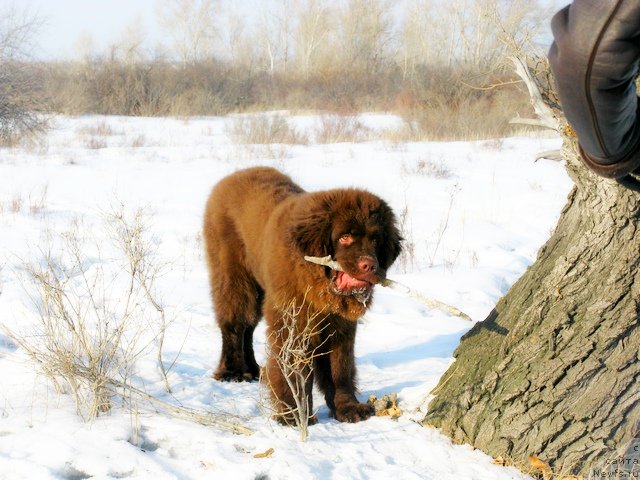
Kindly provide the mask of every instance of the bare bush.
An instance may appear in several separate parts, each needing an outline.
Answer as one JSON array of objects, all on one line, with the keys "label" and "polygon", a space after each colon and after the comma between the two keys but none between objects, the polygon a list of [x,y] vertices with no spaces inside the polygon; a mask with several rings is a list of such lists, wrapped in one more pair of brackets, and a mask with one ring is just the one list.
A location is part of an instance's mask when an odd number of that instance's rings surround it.
[{"label": "bare bush", "polygon": [[79,137],[81,137],[86,148],[95,150],[107,148],[108,144],[106,138],[115,134],[113,128],[106,121],[102,120],[93,124],[85,125],[78,128],[76,132]]},{"label": "bare bush", "polygon": [[237,143],[248,144],[300,144],[305,145],[309,143],[308,137],[297,129],[289,124],[284,116],[278,115],[251,115],[236,118],[226,130],[227,134]]},{"label": "bare bush", "polygon": [[371,130],[360,122],[357,116],[350,115],[328,114],[320,116],[320,124],[314,135],[315,142],[320,144],[339,143],[351,143],[362,142],[370,139],[371,135]]},{"label": "bare bush", "polygon": [[84,226],[77,220],[70,230],[52,238],[49,247],[41,251],[42,257],[39,262],[25,266],[25,288],[30,295],[37,312],[37,320],[30,331],[14,331],[3,323],[2,327],[32,359],[60,392],[70,393],[74,396],[78,413],[87,420],[111,409],[113,397],[117,389],[127,384],[135,366],[136,360],[156,342],[160,343],[166,327],[164,312],[158,310],[153,284],[158,274],[146,232],[142,213],[138,211],[131,217],[126,217],[121,211],[107,215],[107,226],[117,235],[122,259],[118,261],[107,261],[97,240],[83,236]]},{"label": "bare bush", "polygon": [[170,321],[156,291],[156,281],[163,271],[148,231],[148,217],[140,209],[130,215],[122,206],[104,214],[106,228],[120,253],[114,258],[102,253],[101,245],[96,238],[81,235],[89,229],[78,221],[66,232],[51,238],[49,248],[41,250],[42,256],[39,262],[25,266],[24,286],[37,311],[37,319],[30,329],[15,330],[0,322],[0,327],[35,363],[39,369],[61,393],[70,393],[75,397],[77,413],[87,420],[112,409],[114,399],[118,397],[135,412],[140,408],[138,402],[152,406],[152,411],[241,434],[251,434],[238,417],[221,412],[202,411],[164,401],[133,385],[131,381],[139,358],[150,353],[155,345],[158,363],[167,391],[171,391],[166,377],[176,359],[168,366],[163,363],[162,352],[165,329]]},{"label": "bare bush", "polygon": [[108,145],[105,139],[98,137],[92,136],[87,139],[85,143],[85,147],[89,149],[96,150],[103,149],[108,147]]},{"label": "bare bush", "polygon": [[145,146],[147,141],[146,136],[143,134],[139,134],[132,138],[130,142],[130,146],[133,148],[141,148]]},{"label": "bare bush", "polygon": [[85,90],[84,94],[89,102],[89,112],[106,114],[145,115],[161,114],[166,113],[158,106],[164,94],[165,85],[152,81],[155,65],[138,62],[128,64],[112,59],[90,63],[82,68],[86,73],[83,80]]},{"label": "bare bush", "polygon": [[0,58],[0,145],[12,146],[24,138],[36,136],[45,132],[48,125],[48,120],[45,114],[46,108],[43,99],[42,88],[36,77],[32,76],[30,71],[32,67],[27,68],[24,63],[15,61],[4,61]]},{"label": "bare bush", "polygon": [[19,213],[22,209],[23,205],[23,197],[18,194],[14,194],[14,196],[6,202],[7,207],[8,211],[14,214],[15,214]]},{"label": "bare bush", "polygon": [[176,358],[169,367],[165,367],[162,354],[165,336],[169,321],[166,310],[156,288],[157,280],[162,276],[165,265],[157,260],[158,256],[153,242],[148,233],[148,219],[142,210],[137,210],[132,217],[128,216],[122,204],[119,209],[106,213],[106,223],[110,229],[111,237],[126,259],[127,264],[126,271],[133,280],[129,292],[133,288],[139,289],[150,306],[155,312],[157,316],[156,320],[148,323],[153,338],[157,344],[157,363],[164,382],[166,391],[171,393],[171,389],[167,375],[175,362]]},{"label": "bare bush", "polygon": [[[509,121],[516,116],[530,117],[530,105],[527,95],[516,85],[509,85],[511,77],[501,76],[478,79],[470,72],[457,67],[417,67],[420,71],[412,81],[403,81],[401,72],[393,67],[374,76],[357,74],[351,71],[328,72],[300,79],[294,72],[269,76],[265,73],[256,74],[214,61],[182,66],[177,66],[158,60],[128,65],[98,57],[94,61],[78,64],[57,64],[49,66],[46,74],[35,71],[31,73],[44,85],[54,110],[67,114],[81,114],[85,113],[158,116],[169,115],[222,115],[230,113],[263,110],[322,110],[336,113],[326,115],[324,128],[327,133],[319,135],[319,142],[340,141],[340,137],[354,137],[367,138],[370,134],[357,125],[353,118],[360,111],[394,111],[407,120],[403,131],[393,133],[395,139],[406,141],[445,140],[506,136],[515,130]],[[486,82],[506,84],[503,88],[485,89]],[[248,129],[250,121],[237,121],[239,131]],[[305,135],[299,132],[293,143],[306,143]]]},{"label": "bare bush", "polygon": [[101,120],[89,125],[84,125],[77,129],[77,133],[82,135],[101,136],[110,136],[115,134],[115,133],[112,127],[106,120]]},{"label": "bare bush", "polygon": [[483,88],[469,84],[467,79],[472,77],[471,72],[458,70],[449,73],[445,71],[433,72],[424,78],[423,82],[414,86],[411,93],[412,101],[407,108],[401,108],[400,112],[405,120],[404,137],[416,141],[435,141],[462,140],[500,137],[512,134],[515,130],[510,121],[519,114],[526,116],[530,116],[531,106],[523,92],[515,85],[508,84],[508,77],[495,77],[495,85],[504,85],[500,88]]},{"label": "bare bush", "polygon": [[128,63],[102,55],[87,61],[71,63],[56,63],[49,66],[49,73],[43,81],[50,96],[54,110],[67,114],[81,114],[85,113],[153,116],[180,115],[222,115],[251,102],[253,84],[244,81],[241,72],[231,72],[221,63],[213,60],[200,62],[196,64],[176,65],[160,58],[135,61]]},{"label": "bare bush", "polygon": [[313,379],[313,363],[318,356],[329,354],[321,348],[328,339],[318,345],[317,340],[327,325],[323,321],[322,313],[309,313],[301,314],[303,308],[309,308],[304,301],[299,305],[294,300],[282,309],[282,325],[279,330],[269,333],[274,337],[269,340],[267,355],[274,363],[269,362],[265,368],[275,368],[280,369],[290,391],[294,405],[286,403],[284,399],[278,398],[275,390],[268,382],[269,374],[261,371],[261,381],[266,387],[272,399],[273,411],[277,420],[298,429],[301,441],[306,441],[309,436],[309,425],[317,422],[313,409],[312,395]]},{"label": "bare bush", "polygon": [[437,179],[450,179],[453,175],[451,169],[446,166],[442,161],[436,161],[429,158],[422,158],[417,160],[411,171],[412,174],[429,177]]},{"label": "bare bush", "polygon": [[44,185],[41,189],[39,193],[33,192],[29,193],[29,214],[35,215],[43,213],[47,205],[48,185]]}]

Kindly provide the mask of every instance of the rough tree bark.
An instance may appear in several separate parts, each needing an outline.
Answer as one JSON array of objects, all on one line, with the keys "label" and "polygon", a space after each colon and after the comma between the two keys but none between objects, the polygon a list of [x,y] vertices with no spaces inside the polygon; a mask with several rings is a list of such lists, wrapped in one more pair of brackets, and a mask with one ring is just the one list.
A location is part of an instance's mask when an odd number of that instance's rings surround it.
[{"label": "rough tree bark", "polygon": [[[530,454],[547,463],[552,472],[594,477],[605,463],[629,451],[629,447],[640,437],[640,195],[594,175],[580,163],[575,141],[567,127],[561,129],[565,139],[562,150],[568,172],[575,184],[553,234],[539,252],[536,261],[503,297],[485,320],[476,324],[463,338],[454,354],[455,360],[434,391],[424,424],[436,426],[458,443],[469,443],[495,457],[508,458],[523,469],[529,465]],[[546,100],[551,93],[547,76],[535,78]]]}]

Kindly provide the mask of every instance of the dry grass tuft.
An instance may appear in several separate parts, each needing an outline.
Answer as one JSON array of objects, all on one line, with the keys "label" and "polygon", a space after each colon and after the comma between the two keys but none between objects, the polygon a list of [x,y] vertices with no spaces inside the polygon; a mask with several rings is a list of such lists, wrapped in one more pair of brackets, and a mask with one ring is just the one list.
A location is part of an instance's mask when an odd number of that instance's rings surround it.
[{"label": "dry grass tuft", "polygon": [[358,117],[353,115],[326,114],[321,116],[320,120],[320,124],[314,136],[315,142],[320,144],[341,143],[355,143],[367,141],[371,139],[372,132],[369,128],[362,124]]},{"label": "dry grass tuft", "polygon": [[412,270],[416,265],[416,248],[413,236],[412,226],[410,222],[409,208],[406,204],[400,214],[399,220],[400,234],[403,239],[402,250],[396,261],[396,263],[400,271],[406,273]]},{"label": "dry grass tuft", "polygon": [[289,124],[284,116],[278,115],[252,115],[235,118],[227,128],[226,132],[236,143],[243,144],[257,144],[261,145],[272,144],[307,145],[310,142],[308,136]]}]

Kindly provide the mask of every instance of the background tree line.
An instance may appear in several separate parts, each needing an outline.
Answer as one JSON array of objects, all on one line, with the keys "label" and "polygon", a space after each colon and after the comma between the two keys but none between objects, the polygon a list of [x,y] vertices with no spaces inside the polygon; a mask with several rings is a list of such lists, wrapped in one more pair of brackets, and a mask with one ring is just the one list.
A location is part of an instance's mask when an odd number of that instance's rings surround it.
[{"label": "background tree line", "polygon": [[[167,0],[157,3],[157,20],[163,34],[163,44],[149,48],[139,24],[130,25],[112,45],[100,52],[92,51],[90,38],[79,39],[82,46],[74,60],[36,61],[29,58],[30,40],[38,21],[23,15],[15,8],[2,14],[0,26],[0,97],[24,97],[26,111],[45,110],[66,114],[175,115],[213,115],[266,109],[329,110],[341,113],[384,110],[398,112],[410,120],[415,137],[432,139],[473,137],[508,134],[508,119],[528,109],[528,95],[516,84],[510,84],[513,75],[505,61],[510,49],[533,45],[547,29],[550,12],[534,0],[458,0],[450,1],[408,0],[400,3],[387,0],[274,0],[264,3],[249,21],[237,1],[224,4],[217,0]],[[4,135],[18,129],[14,124]]]}]

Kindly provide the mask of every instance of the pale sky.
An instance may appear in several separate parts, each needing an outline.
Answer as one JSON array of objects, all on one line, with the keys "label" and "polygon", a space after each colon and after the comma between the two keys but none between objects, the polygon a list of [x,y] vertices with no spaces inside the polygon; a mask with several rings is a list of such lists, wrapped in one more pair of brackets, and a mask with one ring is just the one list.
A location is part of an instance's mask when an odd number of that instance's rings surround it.
[{"label": "pale sky", "polygon": [[27,8],[30,13],[35,13],[44,21],[37,38],[41,50],[35,55],[45,58],[67,58],[77,55],[78,43],[84,39],[92,37],[97,50],[101,50],[111,43],[115,42],[125,29],[139,20],[147,36],[153,41],[158,34],[156,7],[156,0],[0,0],[0,7],[14,4],[21,8]]},{"label": "pale sky", "polygon": [[[138,22],[145,36],[147,47],[152,48],[162,41],[158,22],[157,7],[164,0],[0,0],[0,12],[12,4],[36,13],[44,21],[36,40],[40,48],[35,54],[38,58],[68,58],[77,56],[80,49],[104,53],[105,48],[120,39],[126,29],[130,28]],[[270,0],[226,0],[234,3],[234,9],[242,5],[249,14],[256,10],[256,6]],[[543,0],[544,3],[558,8],[570,2],[565,0]],[[90,37],[93,43],[87,42]]]}]

